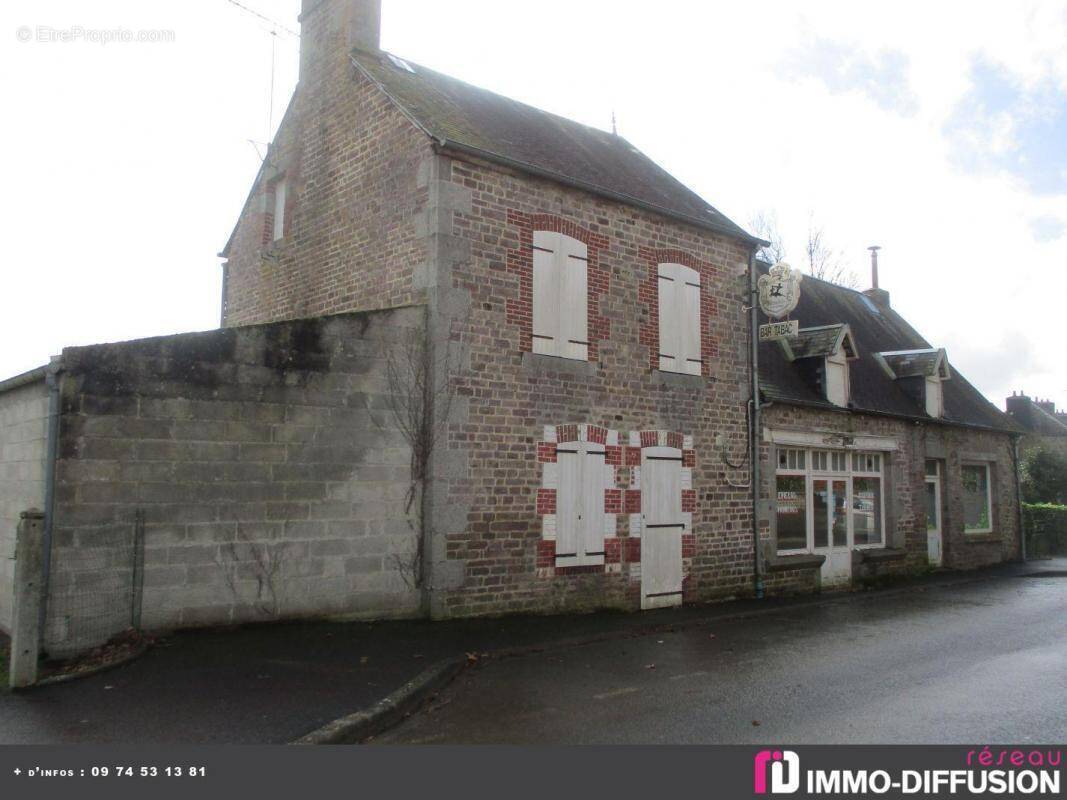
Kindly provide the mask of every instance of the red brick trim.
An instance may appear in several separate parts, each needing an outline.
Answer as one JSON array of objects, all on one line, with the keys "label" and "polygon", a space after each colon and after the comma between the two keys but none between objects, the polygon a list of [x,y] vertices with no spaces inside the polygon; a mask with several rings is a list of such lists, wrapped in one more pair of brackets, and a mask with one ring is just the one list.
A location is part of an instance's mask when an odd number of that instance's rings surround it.
[{"label": "red brick trim", "polygon": [[683,467],[690,468],[695,468],[696,463],[695,450],[691,449],[684,449],[682,453],[683,461]]},{"label": "red brick trim", "polygon": [[696,551],[696,536],[692,533],[686,533],[682,535],[682,559],[689,559],[695,557]]},{"label": "red brick trim", "polygon": [[605,563],[620,563],[622,555],[622,540],[615,538],[605,539]]},{"label": "red brick trim", "polygon": [[634,514],[641,513],[641,494],[640,490],[625,490],[625,513],[630,514]]},{"label": "red brick trim", "polygon": [[702,375],[709,376],[711,361],[718,356],[719,344],[711,329],[711,321],[717,312],[717,302],[711,291],[713,277],[722,272],[721,268],[709,262],[701,260],[684,251],[673,249],[655,249],[639,245],[638,252],[639,259],[644,262],[647,271],[639,286],[638,301],[646,306],[645,322],[640,326],[640,343],[649,347],[649,369],[659,369],[658,267],[659,263],[678,263],[696,270],[701,275],[701,357],[703,361]]},{"label": "red brick trim", "polygon": [[537,555],[536,566],[539,568],[546,568],[555,566],[555,560],[556,542],[553,540],[539,540],[537,546]]},{"label": "red brick trim", "polygon": [[604,510],[606,514],[621,514],[623,503],[622,499],[623,495],[623,490],[619,489],[605,489],[605,505]]},{"label": "red brick trim", "polygon": [[578,565],[574,566],[555,566],[555,576],[565,575],[586,574],[602,574],[605,570],[603,565]]},{"label": "red brick trim", "polygon": [[537,493],[536,504],[536,512],[538,516],[542,516],[556,513],[556,489],[551,489],[539,488]]},{"label": "red brick trim", "polygon": [[625,462],[626,466],[640,466],[641,462],[641,448],[637,447],[627,446],[625,449]]},{"label": "red brick trim", "polygon": [[506,322],[519,328],[519,349],[523,352],[532,352],[533,249],[533,233],[538,230],[558,232],[583,242],[587,246],[588,324],[588,361],[597,361],[599,354],[599,341],[610,338],[610,321],[600,313],[600,299],[608,293],[610,285],[610,270],[601,267],[601,253],[609,247],[609,238],[590,231],[565,218],[551,214],[529,214],[508,208],[507,216],[508,224],[519,228],[520,246],[507,252],[506,270],[519,278],[519,293],[517,298],[508,298],[506,304]]},{"label": "red brick trim", "polygon": [[640,563],[641,559],[641,542],[640,538],[634,537],[624,539],[625,543],[626,561],[629,563]]},{"label": "red brick trim", "polygon": [[557,463],[556,444],[552,442],[538,442],[537,447],[537,457],[538,463]]},{"label": "red brick trim", "polygon": [[556,426],[557,443],[577,442],[579,439],[579,429],[577,424],[569,424],[567,425],[560,425]]},{"label": "red brick trim", "polygon": [[607,465],[612,466],[622,466],[622,456],[623,448],[620,446],[605,446],[605,460]]}]

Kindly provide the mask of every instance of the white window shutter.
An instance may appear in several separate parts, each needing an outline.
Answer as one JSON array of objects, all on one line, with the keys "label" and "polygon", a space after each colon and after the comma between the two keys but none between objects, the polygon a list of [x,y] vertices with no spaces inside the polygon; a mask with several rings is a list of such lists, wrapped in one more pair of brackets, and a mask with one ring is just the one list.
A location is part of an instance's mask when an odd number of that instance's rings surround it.
[{"label": "white window shutter", "polygon": [[562,277],[562,338],[559,354],[569,358],[580,360],[588,360],[588,282],[587,247],[584,243],[570,237],[562,236],[559,254],[558,268]]},{"label": "white window shutter", "polygon": [[848,372],[849,367],[844,353],[842,352],[836,355],[827,357],[825,361],[826,391],[826,399],[835,405],[846,408],[849,399]]},{"label": "white window shutter", "polygon": [[604,460],[605,452],[602,445],[583,443],[582,448],[584,452],[581,458],[583,508],[581,512],[582,534],[582,549],[580,557],[580,564],[604,564]]},{"label": "white window shutter", "polygon": [[679,449],[663,447],[645,448],[642,465],[642,503],[645,526],[663,527],[670,526],[682,527],[681,490],[682,453]]},{"label": "white window shutter", "polygon": [[701,331],[701,317],[700,278],[699,273],[688,267],[677,265],[677,290],[682,302],[677,315],[679,319],[681,341],[679,371],[696,375],[702,374]]},{"label": "white window shutter", "polygon": [[561,355],[560,334],[561,310],[560,306],[561,278],[559,267],[559,256],[561,249],[561,234],[541,231],[536,231],[533,237],[533,312],[532,316],[533,352],[550,355]]},{"label": "white window shutter", "polygon": [[683,361],[680,320],[678,318],[678,290],[679,286],[678,265],[667,263],[658,265],[659,355],[659,368],[664,371],[680,372]]},{"label": "white window shutter", "polygon": [[558,482],[556,501],[556,564],[559,566],[578,565],[582,539],[579,519],[583,502],[581,490],[581,471],[582,455],[579,451],[579,443],[571,442],[557,448]]},{"label": "white window shutter", "polygon": [[942,405],[942,388],[940,380],[936,377],[926,377],[925,405],[927,414],[932,417],[941,417],[943,412]]},{"label": "white window shutter", "polygon": [[285,229],[285,212],[287,189],[287,182],[285,178],[281,178],[275,182],[274,187],[273,230],[273,240],[277,240],[283,238]]}]

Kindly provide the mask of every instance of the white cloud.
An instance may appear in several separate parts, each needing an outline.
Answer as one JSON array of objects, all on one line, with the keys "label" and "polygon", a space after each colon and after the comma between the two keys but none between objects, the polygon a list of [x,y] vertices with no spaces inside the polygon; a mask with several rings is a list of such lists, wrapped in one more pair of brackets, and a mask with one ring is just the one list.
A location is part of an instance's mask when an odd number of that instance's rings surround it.
[{"label": "white cloud", "polygon": [[[1055,283],[1067,267],[1067,237],[1035,235],[1034,219],[1049,229],[1067,221],[1067,196],[1034,193],[1018,175],[1000,168],[967,171],[957,163],[958,146],[944,128],[972,89],[975,58],[994,63],[1022,87],[1067,86],[1067,15],[1061,3],[787,3],[703,4],[666,0],[657,4],[542,0],[536,10],[492,0],[430,4],[419,0],[384,0],[383,46],[420,63],[605,129],[615,110],[621,132],[732,218],[743,222],[758,208],[776,208],[788,242],[799,247],[811,209],[860,274],[867,276],[867,244],[881,244],[882,281],[899,309],[995,402],[1019,387],[1067,405],[1067,374],[1058,332],[1062,290]],[[21,154],[8,172],[18,192],[5,196],[0,212],[11,225],[5,285],[18,300],[1,323],[0,375],[34,365],[65,344],[212,326],[218,315],[218,273],[214,254],[226,239],[258,162],[247,139],[265,139],[271,41],[260,22],[226,4],[53,3],[45,5],[55,22],[175,28],[178,41],[162,46],[7,45],[0,49],[0,70],[19,76],[7,100],[25,113],[19,129],[1,132],[5,152]],[[783,61],[834,47],[839,57],[802,78],[781,74]],[[295,75],[296,48],[280,36],[277,114]],[[248,5],[296,28],[297,0],[248,0]],[[0,37],[45,13],[7,8],[0,11]],[[994,137],[974,139],[1012,149],[1012,119]],[[871,77],[890,76],[888,91]]]}]

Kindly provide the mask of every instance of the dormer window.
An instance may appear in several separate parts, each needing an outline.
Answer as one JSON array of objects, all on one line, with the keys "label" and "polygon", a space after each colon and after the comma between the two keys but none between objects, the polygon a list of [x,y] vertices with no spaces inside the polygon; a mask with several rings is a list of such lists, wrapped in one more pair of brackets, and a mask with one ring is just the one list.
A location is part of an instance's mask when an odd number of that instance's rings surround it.
[{"label": "dormer window", "polygon": [[889,376],[893,378],[904,391],[915,399],[929,417],[940,418],[944,416],[943,382],[951,379],[951,372],[947,359],[946,351],[942,348],[925,348],[912,350],[889,351],[875,354],[875,359]]},{"label": "dormer window", "polygon": [[850,362],[859,356],[848,324],[840,324],[800,329],[797,337],[779,340],[788,359],[798,365],[805,374],[814,389],[818,391],[826,401],[838,407],[847,408],[851,399],[850,378]]}]

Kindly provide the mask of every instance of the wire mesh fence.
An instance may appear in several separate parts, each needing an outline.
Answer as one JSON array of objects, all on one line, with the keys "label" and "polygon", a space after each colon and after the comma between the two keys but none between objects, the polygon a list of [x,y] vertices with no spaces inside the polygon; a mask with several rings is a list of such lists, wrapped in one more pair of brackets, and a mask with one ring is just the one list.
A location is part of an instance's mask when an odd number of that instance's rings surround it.
[{"label": "wire mesh fence", "polygon": [[61,659],[103,644],[117,634],[140,627],[144,556],[144,513],[138,509],[130,523],[114,525],[99,529],[78,532],[74,540],[63,542],[58,539],[53,542],[50,572],[47,578],[47,601],[43,639],[44,650],[50,657]]}]

